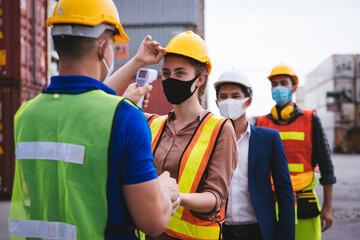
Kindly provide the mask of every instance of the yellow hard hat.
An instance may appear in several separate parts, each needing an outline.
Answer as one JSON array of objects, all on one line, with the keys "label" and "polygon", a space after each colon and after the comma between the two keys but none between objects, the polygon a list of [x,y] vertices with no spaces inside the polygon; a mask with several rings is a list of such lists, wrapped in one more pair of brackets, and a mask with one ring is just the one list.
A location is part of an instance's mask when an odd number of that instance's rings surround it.
[{"label": "yellow hard hat", "polygon": [[[125,33],[121,24],[120,21],[117,9],[115,5],[112,0],[59,0],[56,6],[52,16],[46,21],[47,26],[51,26],[59,24],[64,25],[79,25],[92,26],[94,27],[105,23],[116,26],[117,33],[115,36],[115,42],[117,43],[130,41],[128,37]],[[82,34],[83,37],[87,35]]]},{"label": "yellow hard hat", "polygon": [[271,72],[271,74],[267,77],[270,81],[272,77],[280,75],[287,75],[295,78],[295,84],[298,85],[298,78],[297,76],[291,67],[285,64],[283,64],[281,63],[276,66],[275,66]]},{"label": "yellow hard hat", "polygon": [[172,53],[181,55],[189,57],[206,64],[208,74],[210,74],[212,67],[205,42],[200,36],[196,34],[191,31],[187,31],[179,34],[172,38],[167,45],[166,49],[166,53]]}]

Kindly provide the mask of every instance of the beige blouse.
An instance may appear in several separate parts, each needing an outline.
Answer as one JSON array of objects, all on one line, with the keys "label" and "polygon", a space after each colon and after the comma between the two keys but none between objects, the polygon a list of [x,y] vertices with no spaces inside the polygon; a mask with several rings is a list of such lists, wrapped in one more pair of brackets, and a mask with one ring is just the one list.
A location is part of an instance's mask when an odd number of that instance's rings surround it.
[{"label": "beige blouse", "polygon": [[[205,214],[192,211],[194,215],[202,219],[212,221],[216,221],[216,217],[222,207],[226,202],[229,188],[232,176],[237,164],[237,160],[238,156],[236,146],[236,139],[234,129],[231,123],[227,122],[224,125],[221,131],[212,156],[209,161],[207,171],[200,183],[198,192],[211,192],[216,198],[216,204],[212,212]],[[178,178],[179,164],[180,158],[191,137],[199,124],[201,119],[210,111],[204,110],[197,118],[175,134],[173,122],[174,120],[174,113],[170,111],[167,123],[154,155],[154,164],[158,174],[160,174],[165,171],[170,171],[170,176],[176,179]],[[158,238],[146,238],[149,239],[173,239],[164,234],[163,234]],[[148,119],[153,115],[145,113],[145,117]]]}]

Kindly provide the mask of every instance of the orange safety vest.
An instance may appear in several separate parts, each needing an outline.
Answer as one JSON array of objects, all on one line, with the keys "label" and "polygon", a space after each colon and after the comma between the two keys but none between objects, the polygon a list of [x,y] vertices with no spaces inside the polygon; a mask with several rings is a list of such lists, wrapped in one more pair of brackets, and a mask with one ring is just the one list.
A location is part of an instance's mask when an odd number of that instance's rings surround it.
[{"label": "orange safety vest", "polygon": [[[196,193],[200,182],[206,169],[217,141],[219,135],[223,126],[226,122],[226,118],[218,117],[212,113],[208,113],[201,121],[184,151],[181,157],[180,162],[178,178],[179,191],[182,193]],[[200,219],[194,216],[188,208],[181,206],[177,209],[176,213],[172,216],[165,232],[169,236],[179,239],[200,239],[205,240],[221,239],[221,225],[225,220],[225,204],[220,211],[222,220],[219,222],[213,222]],[[152,148],[154,152],[164,129],[168,117],[166,116],[154,116],[148,120],[152,134]]]},{"label": "orange safety vest", "polygon": [[304,115],[300,115],[294,122],[286,125],[279,125],[274,123],[271,119],[266,117],[265,115],[257,118],[257,126],[265,127],[278,130],[283,143],[289,167],[290,175],[294,191],[299,191],[304,189],[312,183],[314,175],[312,164],[312,116],[315,111],[313,110],[304,110]]}]

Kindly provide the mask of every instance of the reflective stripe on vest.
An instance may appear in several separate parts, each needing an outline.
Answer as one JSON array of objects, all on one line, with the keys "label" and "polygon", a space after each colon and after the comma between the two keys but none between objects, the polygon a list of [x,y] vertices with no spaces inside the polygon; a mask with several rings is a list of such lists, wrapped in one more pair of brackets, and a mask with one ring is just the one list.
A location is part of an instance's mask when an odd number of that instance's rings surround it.
[{"label": "reflective stripe on vest", "polygon": [[[179,189],[181,193],[194,193],[196,192],[202,177],[205,171],[216,143],[217,139],[226,119],[217,117],[212,113],[208,113],[202,120],[183,153],[180,162],[178,181]],[[189,209],[179,206],[175,214],[171,217],[170,222],[165,232],[168,235],[180,239],[220,239],[221,235],[220,230],[220,225],[224,220],[218,223],[202,220],[193,216]],[[153,134],[157,135],[161,128],[167,123],[157,118],[151,122],[150,128]],[[161,127],[157,126],[153,121],[158,120],[162,125]],[[222,216],[224,216],[225,210],[225,205],[221,210]],[[155,147],[157,145],[159,138],[154,138]]]},{"label": "reflective stripe on vest", "polygon": [[74,144],[61,143],[55,142],[20,142],[16,144],[16,159],[35,159],[54,160],[78,164],[83,164],[85,151],[85,146],[78,145]]},{"label": "reflective stripe on vest", "polygon": [[33,220],[19,220],[9,219],[9,232],[11,236],[15,236],[29,238],[42,238],[46,239],[67,240],[77,240],[76,231],[76,226],[60,222],[52,222]]},{"label": "reflective stripe on vest", "polygon": [[148,122],[151,127],[152,141],[152,150],[154,153],[155,147],[159,139],[163,129],[165,125],[165,123],[168,117],[167,115],[159,116],[160,115],[155,115],[151,117]]},{"label": "reflective stripe on vest", "polygon": [[264,116],[258,117],[257,124],[258,126],[270,128],[278,130],[283,143],[286,154],[286,156],[289,166],[290,175],[294,191],[299,191],[304,189],[312,183],[314,173],[313,172],[311,154],[312,156],[312,116],[314,112],[313,110],[304,110],[304,115],[300,115],[294,122],[286,125],[279,125],[274,123],[271,119]]}]

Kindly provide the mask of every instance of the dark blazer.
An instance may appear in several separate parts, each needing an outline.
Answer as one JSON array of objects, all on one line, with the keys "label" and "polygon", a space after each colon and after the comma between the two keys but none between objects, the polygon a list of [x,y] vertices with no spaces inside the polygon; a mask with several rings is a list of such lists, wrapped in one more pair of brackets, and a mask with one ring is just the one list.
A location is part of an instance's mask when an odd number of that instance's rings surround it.
[{"label": "dark blazer", "polygon": [[[295,221],[294,196],[288,166],[282,141],[277,130],[255,126],[251,125],[251,131],[249,143],[248,170],[248,185],[251,198],[255,212],[262,234],[264,240],[291,240],[295,239]],[[275,203],[273,193],[271,188],[270,171],[273,178],[279,209],[279,221],[276,220]]]}]

